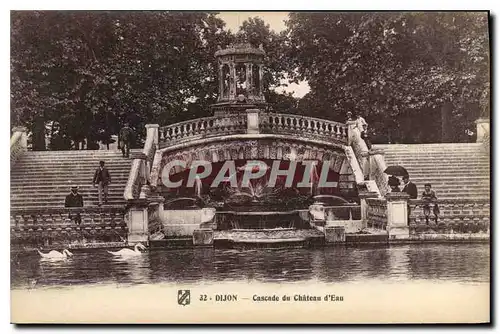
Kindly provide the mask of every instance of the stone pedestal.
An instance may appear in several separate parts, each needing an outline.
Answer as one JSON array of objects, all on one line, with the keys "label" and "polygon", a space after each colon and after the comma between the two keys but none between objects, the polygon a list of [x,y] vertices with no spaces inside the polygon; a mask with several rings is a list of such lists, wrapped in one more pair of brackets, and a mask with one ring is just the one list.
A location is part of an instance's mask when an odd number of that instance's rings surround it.
[{"label": "stone pedestal", "polygon": [[257,134],[260,132],[259,129],[259,109],[248,109],[246,110],[247,114],[247,133],[250,134]]},{"label": "stone pedestal", "polygon": [[198,229],[200,230],[195,230],[193,233],[193,244],[196,246],[209,246],[213,245],[214,235],[214,233],[212,229]]},{"label": "stone pedestal", "polygon": [[477,129],[477,137],[476,142],[483,142],[486,136],[489,135],[490,129],[490,120],[487,118],[480,118],[475,121]]},{"label": "stone pedestal", "polygon": [[326,226],[324,230],[325,236],[325,242],[329,244],[335,244],[344,243],[345,241],[345,227],[343,226]]},{"label": "stone pedestal", "polygon": [[17,126],[12,129],[14,135],[17,132],[19,132],[21,136],[20,143],[20,145],[25,152],[27,149],[27,128],[23,126]]},{"label": "stone pedestal", "polygon": [[405,193],[401,192],[395,192],[386,194],[387,204],[387,228],[388,234],[390,239],[409,239],[408,213],[408,208],[407,204],[409,199],[409,195]]},{"label": "stone pedestal", "polygon": [[368,191],[359,191],[358,195],[359,195],[360,200],[361,212],[362,228],[366,228],[367,227],[368,217],[367,218],[368,205],[366,200],[369,198],[377,198],[379,197],[377,192],[366,190]]},{"label": "stone pedestal", "polygon": [[128,243],[131,245],[135,244],[138,242],[144,243],[148,243],[148,205],[147,201],[143,200],[136,200],[128,202],[132,205],[131,206],[126,213],[126,219],[128,230]]}]

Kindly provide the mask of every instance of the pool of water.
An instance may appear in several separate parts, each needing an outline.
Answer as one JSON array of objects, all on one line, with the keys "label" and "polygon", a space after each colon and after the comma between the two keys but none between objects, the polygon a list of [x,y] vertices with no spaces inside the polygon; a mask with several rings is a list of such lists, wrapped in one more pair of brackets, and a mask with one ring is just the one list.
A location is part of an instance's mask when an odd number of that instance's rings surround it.
[{"label": "pool of water", "polygon": [[315,280],[322,282],[360,282],[371,279],[393,281],[423,280],[428,281],[448,281],[468,283],[488,283],[490,279],[490,249],[488,244],[410,244],[410,245],[347,247],[337,247],[314,249],[266,249],[234,250],[205,248],[168,250],[154,249],[134,258],[124,259],[116,259],[104,249],[75,251],[73,256],[65,260],[55,261],[41,260],[37,252],[23,253],[12,253],[11,258],[11,288],[18,289],[40,287],[105,284],[150,284],[184,282],[191,283],[211,281],[216,282],[226,281],[293,282]]}]

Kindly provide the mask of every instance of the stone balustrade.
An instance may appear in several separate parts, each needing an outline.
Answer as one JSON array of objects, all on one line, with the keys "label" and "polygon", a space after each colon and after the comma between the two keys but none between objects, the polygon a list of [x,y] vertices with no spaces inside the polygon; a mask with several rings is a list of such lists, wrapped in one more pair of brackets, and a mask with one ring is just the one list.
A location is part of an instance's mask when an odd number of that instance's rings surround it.
[{"label": "stone balustrade", "polygon": [[[182,122],[159,128],[159,137],[160,147],[165,147],[193,140],[226,135],[243,134],[249,133],[272,134],[299,136],[303,138],[328,141],[335,140],[341,143],[347,143],[347,125],[333,121],[297,115],[273,113],[249,113],[245,114],[241,114],[207,117]],[[254,121],[254,117],[257,124],[256,131],[251,131],[248,126],[248,119]]]},{"label": "stone balustrade", "polygon": [[159,140],[161,148],[176,144],[193,140],[212,137],[216,136],[236,134],[242,134],[246,133],[247,127],[247,118],[245,114],[237,114],[239,115],[216,116],[200,118],[186,121],[165,126],[159,128]]},{"label": "stone balustrade", "polygon": [[468,233],[489,232],[490,226],[490,203],[489,199],[477,200],[466,200],[454,199],[452,200],[440,200],[437,202],[439,209],[438,221],[436,225],[431,203],[431,212],[429,218],[429,224],[427,224],[423,210],[425,202],[421,200],[410,200],[408,204],[410,209],[409,223],[410,227],[410,233],[414,234],[423,233]]},{"label": "stone balustrade", "polygon": [[[41,208],[19,209],[11,209],[10,218],[11,242],[12,246],[21,245],[39,246],[58,245],[68,245],[84,243],[115,242],[124,242],[127,237],[127,225],[124,219],[124,208],[120,207],[107,207],[97,208],[93,207],[73,208],[57,208],[39,207]],[[74,216],[80,214],[82,224],[78,225],[69,216]]]},{"label": "stone balustrade", "polygon": [[345,124],[333,121],[322,119],[298,115],[274,113],[264,113],[260,115],[261,133],[283,134],[304,137],[314,139],[330,141],[334,139],[343,143],[347,143],[348,132]]},{"label": "stone balustrade", "polygon": [[388,219],[387,210],[387,200],[380,198],[366,198],[367,208],[367,227],[375,229],[384,230],[387,228]]}]

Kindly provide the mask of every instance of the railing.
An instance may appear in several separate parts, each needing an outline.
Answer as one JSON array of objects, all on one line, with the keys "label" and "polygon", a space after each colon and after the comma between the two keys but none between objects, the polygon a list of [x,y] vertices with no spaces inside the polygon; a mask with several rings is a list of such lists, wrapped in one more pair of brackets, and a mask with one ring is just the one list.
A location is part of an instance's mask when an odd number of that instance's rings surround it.
[{"label": "railing", "polygon": [[[117,241],[125,241],[127,237],[127,225],[124,219],[124,209],[121,207],[111,207],[95,208],[91,207],[75,208],[55,208],[39,207],[41,208],[17,209],[12,209],[10,215],[11,244],[23,244],[38,245],[50,243],[62,243],[67,244],[77,242],[82,240],[110,242]],[[78,214],[81,220],[80,225],[74,221]]]},{"label": "railing", "polygon": [[159,138],[160,146],[163,147],[197,139],[205,138],[223,135],[240,134],[246,133],[247,125],[247,116],[244,114],[239,114],[237,115],[230,115],[221,117],[217,116],[208,117],[185,121],[162,127],[159,128]]},{"label": "railing", "polygon": [[260,115],[261,133],[286,134],[297,136],[330,141],[334,139],[343,143],[347,143],[348,132],[345,124],[333,121],[316,118],[290,114],[270,113]]},{"label": "railing", "polygon": [[10,142],[10,160],[11,166],[15,163],[22,153],[26,151],[27,150],[26,133],[24,128],[15,128],[12,136]]},{"label": "railing", "polygon": [[490,225],[490,203],[488,199],[480,200],[466,200],[455,199],[451,200],[439,200],[437,203],[439,210],[438,219],[436,224],[433,208],[433,203],[429,204],[430,212],[428,224],[423,210],[427,202],[420,200],[410,200],[408,204],[410,209],[409,222],[411,233],[469,233],[488,232]]},{"label": "railing", "polygon": [[[347,143],[347,138],[348,134],[346,125],[338,122],[316,118],[297,115],[273,113],[261,113],[259,116],[259,133],[268,134],[283,134],[330,141],[334,139],[342,143]],[[182,122],[159,128],[159,138],[160,146],[164,147],[192,140],[212,137],[224,135],[243,134],[247,132],[247,114],[237,114],[233,115],[206,117]]]},{"label": "railing", "polygon": [[387,202],[385,199],[371,198],[367,198],[366,201],[368,206],[367,209],[367,226],[370,228],[385,230],[387,226],[388,219],[387,214]]},{"label": "railing", "polygon": [[388,175],[384,172],[387,167],[385,161],[383,154],[370,154],[368,163],[369,173],[369,179],[374,180],[376,184],[381,195],[384,196],[391,191],[388,182]]}]

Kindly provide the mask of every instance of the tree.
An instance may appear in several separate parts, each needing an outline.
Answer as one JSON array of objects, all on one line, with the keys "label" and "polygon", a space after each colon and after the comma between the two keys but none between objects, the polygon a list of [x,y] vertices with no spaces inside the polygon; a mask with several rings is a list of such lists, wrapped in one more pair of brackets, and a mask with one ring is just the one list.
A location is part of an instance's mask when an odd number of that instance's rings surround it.
[{"label": "tree", "polygon": [[11,94],[13,123],[27,125],[32,134],[34,149],[45,149],[45,132],[52,134],[50,149],[68,149],[85,140],[88,148],[95,147],[97,140],[109,141],[112,134],[116,134],[126,120],[138,130],[138,140],[143,138],[143,124],[156,122],[166,124],[184,120],[191,116],[190,112],[196,108],[196,116],[208,115],[209,110],[207,106],[215,100],[216,94],[214,55],[217,45],[225,43],[231,36],[223,30],[224,22],[216,17],[216,13],[184,12],[87,12],[35,11],[31,12],[12,12],[11,55],[11,71],[12,75]]},{"label": "tree", "polygon": [[[287,35],[291,44],[286,53],[295,70],[289,74],[297,80],[308,80],[311,90],[307,97],[310,103],[310,114],[343,121],[347,110],[363,113],[382,140],[435,141],[439,129],[436,125],[446,124],[444,133],[463,134],[460,130],[467,126],[478,116],[480,99],[488,84],[488,52],[487,13],[351,13],[292,13],[287,23]],[[465,136],[456,135],[444,140],[462,140]],[[452,122],[446,123],[450,116],[438,117],[448,112],[453,114]]]}]

